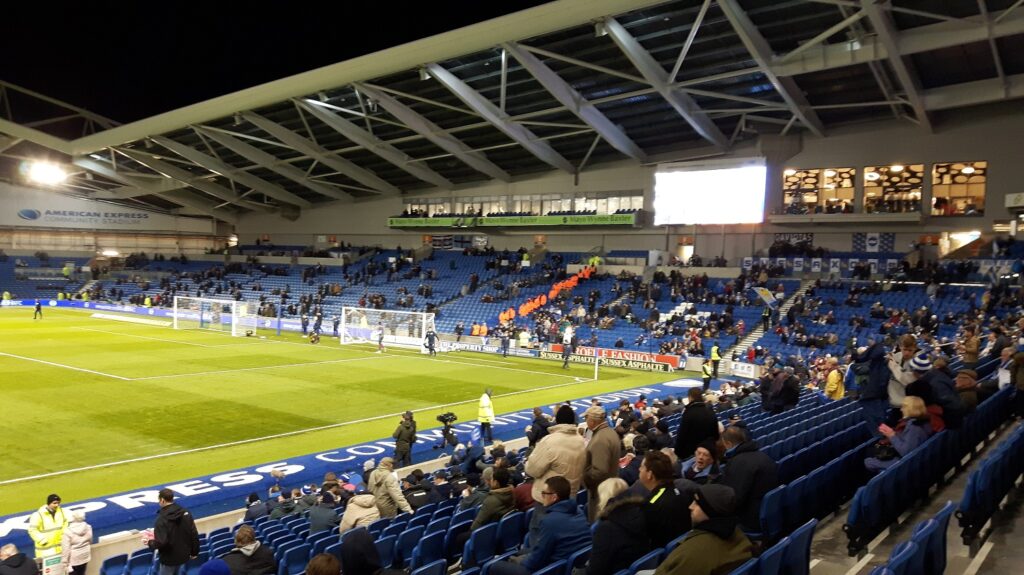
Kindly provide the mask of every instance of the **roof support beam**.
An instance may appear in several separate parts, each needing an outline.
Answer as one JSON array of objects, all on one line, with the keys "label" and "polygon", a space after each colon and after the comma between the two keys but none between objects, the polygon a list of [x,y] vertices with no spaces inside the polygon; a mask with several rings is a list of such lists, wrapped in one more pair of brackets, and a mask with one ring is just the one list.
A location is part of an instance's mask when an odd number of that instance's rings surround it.
[{"label": "roof support beam", "polygon": [[502,46],[509,53],[557,100],[593,129],[614,148],[626,155],[642,162],[646,161],[646,153],[629,138],[623,130],[609,119],[595,106],[589,102],[575,89],[538,58],[517,44],[509,43]]},{"label": "roof support beam", "polygon": [[671,87],[671,80],[664,69],[618,21],[613,18],[608,18],[603,21],[608,34],[641,74],[677,112],[699,135],[719,148],[724,149],[728,148],[729,140],[699,106],[691,96]]},{"label": "roof support beam", "polygon": [[1006,76],[1005,82],[997,78],[989,79],[952,85],[923,91],[922,95],[926,109],[931,111],[985,104],[1010,99],[1024,98],[1024,74]]},{"label": "roof support beam", "polygon": [[238,220],[237,215],[217,207],[215,203],[201,198],[190,192],[183,190],[175,190],[164,194],[161,196],[173,202],[183,206],[211,216],[223,221],[233,224],[237,224]]},{"label": "roof support beam", "polygon": [[504,170],[486,158],[484,154],[471,151],[470,147],[439,126],[435,124],[385,92],[372,86],[361,83],[355,83],[357,90],[376,101],[381,106],[411,129],[472,168],[492,178],[506,182],[511,181],[511,176]]},{"label": "roof support beam", "polygon": [[282,163],[274,156],[234,137],[218,131],[208,129],[197,125],[194,129],[236,153],[264,168],[279,174],[322,195],[335,199],[346,201],[351,201],[351,195],[326,185],[308,180],[303,172],[290,164]]},{"label": "roof support beam", "polygon": [[313,100],[299,99],[294,101],[300,107],[336,131],[350,140],[421,180],[444,189],[449,189],[454,186],[449,180],[424,164],[415,161],[405,153],[349,121],[333,113]]},{"label": "roof support beam", "polygon": [[130,149],[117,149],[116,151],[164,176],[200,190],[224,202],[251,209],[267,212],[274,212],[273,207],[256,202],[247,201],[241,198],[232,190],[214,182],[191,173],[168,162],[155,158],[151,155]]},{"label": "roof support beam", "polygon": [[882,6],[876,4],[876,0],[861,0],[862,11],[865,12],[883,46],[885,46],[889,63],[905,93],[910,106],[914,111],[915,117],[922,127],[931,133],[932,127],[921,93],[920,81],[911,63],[906,62],[900,52],[898,36],[895,25],[888,13],[883,12]]},{"label": "roof support beam", "polygon": [[793,60],[799,54],[823,43],[829,38],[854,24],[867,15],[863,9],[848,16],[843,20],[824,31],[813,38],[805,42],[780,58],[778,62],[785,62]]},{"label": "roof support beam", "polygon": [[163,136],[153,136],[153,141],[192,162],[204,168],[281,202],[302,207],[311,207],[311,203],[272,183],[246,172],[238,170],[214,157]]},{"label": "roof support beam", "polygon": [[[1024,10],[1011,9],[991,13],[992,20],[990,26],[960,20],[955,22],[940,22],[901,31],[899,35],[899,55],[905,56],[985,41],[989,39],[1024,34]],[[801,54],[799,58],[787,63],[775,63],[772,67],[773,72],[781,77],[810,73],[888,59],[889,53],[879,38],[868,37],[860,41],[822,45]],[[857,8],[861,5],[854,3]]]},{"label": "roof support beam", "polygon": [[401,190],[369,171],[348,160],[334,154],[295,132],[283,126],[252,112],[242,112],[242,117],[290,147],[304,154],[371,189],[385,195],[401,195]]},{"label": "roof support beam", "polygon": [[540,140],[526,127],[510,119],[508,115],[460,79],[437,63],[431,63],[426,65],[430,75],[471,108],[502,132],[543,162],[569,173],[576,173],[575,167],[545,141]]},{"label": "roof support beam", "polygon": [[823,137],[825,133],[824,125],[811,107],[803,93],[792,78],[778,76],[772,69],[774,55],[767,41],[740,6],[737,0],[718,0],[718,4],[741,40],[771,83],[801,123],[819,137]]}]

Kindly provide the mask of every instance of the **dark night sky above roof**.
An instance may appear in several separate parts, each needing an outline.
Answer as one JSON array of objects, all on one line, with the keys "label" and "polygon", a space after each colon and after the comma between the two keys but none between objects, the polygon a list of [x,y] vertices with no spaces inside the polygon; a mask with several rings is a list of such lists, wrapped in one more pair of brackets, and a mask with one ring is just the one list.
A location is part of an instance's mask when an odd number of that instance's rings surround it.
[{"label": "dark night sky above roof", "polygon": [[469,0],[447,0],[440,2],[245,3],[220,1],[159,3],[126,1],[100,1],[78,6],[74,13],[54,16],[52,3],[22,1],[3,7],[7,24],[0,38],[0,79],[85,108],[124,124],[249,87],[455,29],[545,3],[539,0],[484,2]]}]

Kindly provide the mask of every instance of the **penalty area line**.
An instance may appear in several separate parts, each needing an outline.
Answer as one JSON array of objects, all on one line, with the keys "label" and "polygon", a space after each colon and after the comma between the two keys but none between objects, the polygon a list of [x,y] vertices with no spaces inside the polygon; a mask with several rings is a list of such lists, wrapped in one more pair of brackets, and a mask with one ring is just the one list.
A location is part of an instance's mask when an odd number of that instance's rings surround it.
[{"label": "penalty area line", "polygon": [[[5,485],[47,478],[65,474],[106,468],[201,452],[288,437],[314,432],[328,430],[402,416],[403,411],[325,425],[253,438],[153,455],[144,456],[118,461],[103,463],[0,481],[0,485]],[[589,383],[595,381],[593,378],[576,378],[579,380],[495,395],[494,398],[509,397],[533,392]],[[469,404],[478,403],[478,398],[412,409],[413,413],[431,411]]]},{"label": "penalty area line", "polygon": [[120,376],[83,368],[58,363],[4,352],[0,352],[0,356],[4,356],[21,360],[38,363],[60,368],[92,374],[124,381],[130,381],[131,378]]}]

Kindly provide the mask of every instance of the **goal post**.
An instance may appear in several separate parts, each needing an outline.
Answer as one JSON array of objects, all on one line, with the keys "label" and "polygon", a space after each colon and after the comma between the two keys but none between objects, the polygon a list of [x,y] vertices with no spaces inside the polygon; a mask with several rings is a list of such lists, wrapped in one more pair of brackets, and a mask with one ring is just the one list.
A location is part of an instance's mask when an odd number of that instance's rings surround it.
[{"label": "goal post", "polygon": [[[382,331],[384,345],[419,349],[423,353],[427,353],[424,345],[426,334],[435,329],[434,313],[407,311],[383,310],[353,307],[343,307],[340,314],[339,340],[342,345],[357,343],[377,343]],[[440,350],[440,340],[436,346]]]},{"label": "goal post", "polygon": [[172,317],[174,329],[199,329],[229,333],[233,336],[243,336],[249,333],[254,334],[259,326],[258,317],[248,302],[224,299],[183,296],[174,296]]}]

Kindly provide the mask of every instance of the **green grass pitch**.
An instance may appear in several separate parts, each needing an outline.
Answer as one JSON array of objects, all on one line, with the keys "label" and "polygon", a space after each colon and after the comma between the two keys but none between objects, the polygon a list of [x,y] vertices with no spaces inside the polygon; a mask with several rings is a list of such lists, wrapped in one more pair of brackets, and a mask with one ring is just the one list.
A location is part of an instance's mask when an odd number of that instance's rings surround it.
[{"label": "green grass pitch", "polygon": [[500,413],[682,377],[684,373],[656,374],[601,367],[599,381],[592,381],[593,366],[575,365],[564,371],[558,362],[459,352],[430,358],[407,349],[375,354],[371,346],[342,346],[326,336],[318,346],[309,344],[297,334],[256,338],[233,338],[222,333],[167,328],[93,318],[83,311],[46,309],[44,319],[35,321],[30,308],[0,308],[0,403],[4,427],[0,437],[0,514],[25,511],[44,494],[55,491],[72,501],[330,449],[390,436],[401,411],[415,409],[422,428],[433,427],[437,413],[452,410],[464,421],[476,419],[476,400],[486,386],[494,390],[496,411]]}]

